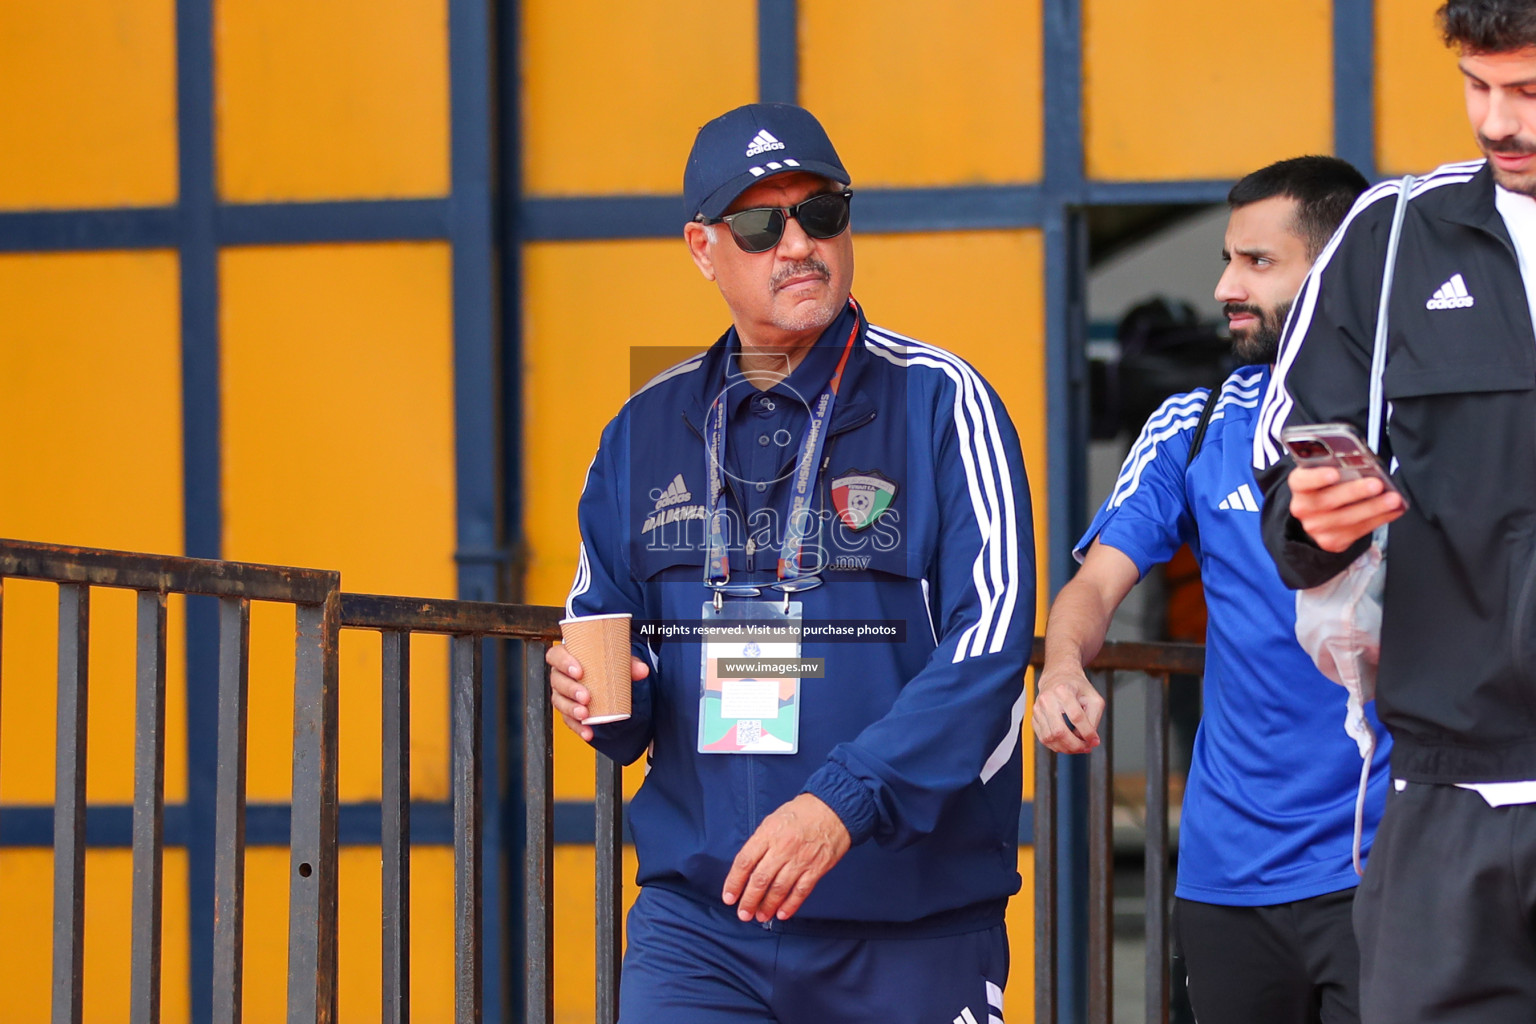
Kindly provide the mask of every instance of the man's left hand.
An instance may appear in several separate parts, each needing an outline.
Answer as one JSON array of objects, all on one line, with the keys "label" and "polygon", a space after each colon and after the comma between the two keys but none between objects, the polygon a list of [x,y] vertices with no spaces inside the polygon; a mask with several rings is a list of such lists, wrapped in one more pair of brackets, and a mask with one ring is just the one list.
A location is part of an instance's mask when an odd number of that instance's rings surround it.
[{"label": "man's left hand", "polygon": [[836,864],[851,846],[850,835],[838,815],[819,798],[803,792],[765,818],[737,855],[724,885],[722,896],[725,905],[737,904],[740,920],[766,922],[774,916],[785,921],[797,911],[822,877]]}]

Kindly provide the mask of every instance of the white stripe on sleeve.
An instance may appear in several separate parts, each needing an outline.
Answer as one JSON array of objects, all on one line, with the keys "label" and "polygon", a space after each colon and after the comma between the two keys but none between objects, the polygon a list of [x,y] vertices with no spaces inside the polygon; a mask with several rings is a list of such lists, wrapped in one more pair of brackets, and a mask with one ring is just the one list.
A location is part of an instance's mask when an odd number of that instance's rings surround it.
[{"label": "white stripe on sleeve", "polygon": [[[906,358],[907,365],[926,365],[943,370],[957,386],[956,421],[973,502],[984,543],[972,572],[983,600],[983,615],[968,631],[956,652],[956,662],[966,656],[966,639],[969,634],[971,655],[1002,650],[1018,599],[1018,537],[1014,486],[992,396],[974,370],[962,360],[944,350],[872,327],[865,338],[871,351],[881,355],[879,345]],[[966,418],[959,413],[962,399],[969,418],[976,426],[974,433],[966,429]],[[969,444],[974,446],[975,461],[973,466]],[[983,572],[983,563],[991,573]],[[978,476],[981,487],[977,494]]]}]

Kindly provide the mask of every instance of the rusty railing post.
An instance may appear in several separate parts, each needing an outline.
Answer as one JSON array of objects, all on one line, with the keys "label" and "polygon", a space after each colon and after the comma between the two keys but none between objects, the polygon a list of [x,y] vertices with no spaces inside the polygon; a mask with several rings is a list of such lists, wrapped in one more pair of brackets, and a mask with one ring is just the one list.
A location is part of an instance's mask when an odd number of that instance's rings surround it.
[{"label": "rusty railing post", "polygon": [[481,964],[481,757],[481,637],[461,634],[452,638],[452,779],[455,863],[455,1018],[456,1024],[479,1024],[482,1013]]},{"label": "rusty railing post", "polygon": [[618,1002],[622,948],[622,873],[623,851],[622,828],[623,802],[621,765],[597,753],[595,805],[596,961],[596,1024],[615,1024],[618,1018]]},{"label": "rusty railing post", "polygon": [[89,585],[72,583],[59,586],[58,649],[58,679],[54,821],[54,910],[53,915],[52,1024],[81,1024],[84,904],[89,618]]},{"label": "rusty railing post", "polygon": [[524,875],[526,980],[524,1018],[526,1024],[550,1024],[553,1018],[553,974],[552,951],[553,906],[553,772],[552,749],[553,712],[549,696],[548,670],[544,660],[547,644],[531,641],[524,644],[525,657],[523,679],[524,717],[524,775],[526,810],[525,835],[527,844]]},{"label": "rusty railing post", "polygon": [[224,597],[219,599],[219,644],[216,748],[218,756],[215,784],[215,843],[213,1024],[240,1024],[243,1013],[243,943],[250,604],[248,598]]},{"label": "rusty railing post", "polygon": [[163,858],[163,812],[164,808],[167,600],[165,592],[144,590],[137,593],[137,613],[134,782],[132,853],[133,884],[131,938],[130,1017],[131,1024],[158,1024],[160,1013]]},{"label": "rusty railing post", "polygon": [[337,655],[339,624],[339,578],[322,604],[296,606],[296,656],[294,715],[293,781],[290,848],[290,905],[288,993],[288,1024],[334,1024],[336,1013],[337,921],[337,706]]},{"label": "rusty railing post", "polygon": [[1058,836],[1056,803],[1057,783],[1057,754],[1042,744],[1035,741],[1034,827],[1033,832],[1035,867],[1034,875],[1035,919],[1035,1024],[1058,1024],[1059,955],[1057,946],[1058,896]]},{"label": "rusty railing post", "polygon": [[410,826],[411,762],[410,669],[411,633],[401,629],[382,632],[382,788],[381,792],[382,920],[382,1008],[385,1024],[407,1024],[410,1013]]},{"label": "rusty railing post", "polygon": [[1170,968],[1167,890],[1168,868],[1168,674],[1147,676],[1146,732],[1145,829],[1144,861],[1146,962],[1145,966],[1146,1024],[1167,1024],[1169,1011]]},{"label": "rusty railing post", "polygon": [[1110,1024],[1113,1013],[1113,740],[1114,671],[1104,675],[1102,691],[1108,703],[1099,724],[1100,745],[1087,755],[1089,768],[1088,795],[1088,914],[1089,928],[1087,1012],[1089,1024]]}]

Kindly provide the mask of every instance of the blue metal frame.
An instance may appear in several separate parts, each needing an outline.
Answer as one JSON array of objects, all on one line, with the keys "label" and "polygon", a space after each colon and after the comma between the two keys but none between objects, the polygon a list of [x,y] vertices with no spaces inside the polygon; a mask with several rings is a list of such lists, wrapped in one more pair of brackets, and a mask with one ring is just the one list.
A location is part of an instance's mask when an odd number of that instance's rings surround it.
[{"label": "blue metal frame", "polygon": [[500,599],[500,568],[506,559],[502,546],[497,440],[499,436],[497,245],[494,232],[495,130],[493,107],[492,45],[494,40],[489,0],[449,0],[449,25],[452,200],[446,202],[451,249],[454,353],[458,587],[460,600],[494,601]]},{"label": "blue metal frame", "polygon": [[[855,205],[858,227],[863,234],[1043,228],[1050,209],[1061,204],[1215,203],[1224,200],[1230,181],[1156,181],[1086,182],[1079,177],[1058,185],[987,185],[914,188],[859,188]],[[213,212],[212,240],[217,246],[453,240],[455,219],[448,199],[421,199],[307,203],[221,204]],[[515,228],[515,237],[502,233],[500,249],[510,236],[522,241],[595,241],[679,238],[681,231],[680,198],[675,195],[611,195],[574,197],[530,197],[510,206],[504,216]],[[182,219],[177,209],[143,209],[0,212],[0,252],[29,252],[173,248],[181,238]],[[500,171],[500,184],[504,188],[509,171]]]},{"label": "blue metal frame", "polygon": [[[1043,9],[1045,249],[1046,268],[1047,454],[1049,481],[1049,586],[1053,596],[1071,575],[1070,541],[1086,519],[1087,378],[1082,329],[1086,322],[1086,230],[1080,207],[1089,200],[1085,169],[1082,98],[1082,13],[1080,0],[1045,0]],[[1087,834],[1085,813],[1086,764],[1082,758],[1064,758],[1058,765],[1056,805],[1061,812],[1057,830],[1057,874],[1059,918],[1057,927],[1058,1011],[1062,1022],[1087,1019]],[[1138,191],[1121,186],[1098,186],[1104,195],[1138,196]]]},{"label": "blue metal frame", "polygon": [[250,204],[222,204],[217,211],[215,226],[217,241],[222,245],[284,245],[344,242],[409,241],[443,240],[452,237],[454,223],[448,199],[395,199],[376,200]]},{"label": "blue metal frame", "polygon": [[0,252],[53,252],[119,249],[175,248],[180,238],[181,223],[176,208],[125,208],[118,209],[0,212]]},{"label": "blue metal frame", "polygon": [[[221,436],[218,247],[215,231],[216,212],[213,0],[176,0],[176,22],[179,191],[177,213],[182,325],[184,492],[184,553],[193,557],[218,558],[222,555]],[[184,815],[187,825],[190,1008],[193,1024],[206,1024],[212,1017],[215,846],[214,841],[217,716],[217,602],[209,597],[187,599],[187,801]]]},{"label": "blue metal frame", "polygon": [[1375,25],[1376,3],[1335,0],[1332,13],[1333,43],[1334,155],[1351,162],[1370,182],[1377,179],[1375,107]]},{"label": "blue metal frame", "polygon": [[[496,232],[499,245],[499,349],[501,357],[496,384],[501,399],[499,473],[502,490],[502,545],[509,558],[503,568],[504,600],[522,601],[527,547],[524,526],[522,352],[522,316],[523,220],[517,199],[522,194],[521,93],[521,5],[518,0],[504,0],[497,8],[494,63],[497,121],[493,127],[497,178]],[[501,914],[495,929],[487,929],[486,956],[494,974],[502,974],[500,1019],[512,1020],[526,1003],[526,972],[510,961],[510,952],[527,948],[524,877],[521,869],[528,846],[526,785],[523,756],[523,645],[502,645],[499,678],[502,682],[483,714],[488,729],[500,729],[501,745],[493,745],[487,737],[485,813],[497,821],[497,850],[503,871],[499,893],[487,892],[483,904],[487,916]]]},{"label": "blue metal frame", "polygon": [[[1042,189],[1034,184],[919,188],[858,188],[854,205],[857,228],[864,233],[920,232],[1038,227],[1041,223]],[[521,203],[523,238],[529,241],[567,241],[633,239],[677,239],[682,230],[681,199],[674,195],[645,195],[637,196],[599,196],[526,199]]]},{"label": "blue metal frame", "polygon": [[[452,244],[459,597],[484,600],[518,598],[519,581],[507,579],[508,545],[520,551],[522,536],[520,349],[521,243],[677,237],[680,201],[673,195],[524,198],[521,192],[517,0],[449,0],[452,198],[301,203],[221,204],[215,192],[212,0],[176,0],[179,195],[174,207],[0,212],[0,252],[177,249],[180,257],[186,554],[221,556],[218,252],[223,245],[442,240]],[[1082,208],[1087,205],[1221,202],[1229,184],[1223,181],[1097,182],[1086,180],[1083,150],[1081,0],[1043,0],[1045,172],[1041,184],[860,190],[856,213],[865,233],[1040,228],[1045,248],[1047,411],[1051,591],[1059,589],[1073,570],[1065,545],[1087,519],[1083,488],[1086,395],[1082,322],[1086,316]],[[215,615],[209,602],[188,600],[188,801],[165,810],[168,846],[189,842],[192,1019],[200,1024],[211,1015],[211,993],[212,863],[212,800],[214,707],[207,681],[216,677]],[[1333,0],[1334,148],[1370,178],[1375,178],[1375,1]],[[516,782],[502,769],[519,730],[515,707],[487,707],[486,957],[496,964],[518,921],[502,868],[508,848],[521,843]],[[798,0],[757,0],[760,99],[794,102],[799,94]],[[1076,827],[1062,829],[1063,905],[1062,1020],[1079,1020],[1084,1010],[1083,880],[1069,868],[1083,860]],[[0,846],[46,844],[46,809],[8,808]],[[90,845],[125,842],[127,808],[97,807],[90,811]],[[448,842],[446,804],[423,803],[412,813],[417,843]],[[556,815],[558,841],[590,841],[590,804],[565,804]],[[344,842],[377,835],[377,806],[349,805],[341,811]],[[252,807],[251,843],[286,834],[286,807]],[[1061,807],[1073,808],[1083,784],[1069,759],[1061,773]],[[508,1003],[488,971],[486,1020],[504,1020]],[[491,648],[487,678],[503,679],[506,652]]]},{"label": "blue metal frame", "polygon": [[758,96],[760,102],[798,103],[799,72],[797,23],[798,15],[798,0],[757,0],[758,37]]},{"label": "blue metal frame", "polygon": [[[1038,228],[1045,226],[1049,209],[1064,203],[1098,205],[1165,203],[1216,203],[1224,200],[1230,181],[1153,181],[1087,182],[1079,177],[1043,185],[987,185],[914,188],[859,188],[855,205],[858,227],[863,234]],[[448,199],[421,199],[307,203],[221,204],[214,210],[212,238],[217,246],[453,240],[455,219]],[[510,236],[522,241],[597,241],[680,237],[680,198],[675,195],[612,195],[573,197],[530,197],[510,206],[505,216],[515,228],[515,237],[502,232],[501,250]],[[181,238],[182,220],[176,209],[144,209],[0,212],[0,252],[26,252],[174,248]],[[498,186],[505,188],[510,171],[501,169]]]},{"label": "blue metal frame", "polygon": [[[446,202],[448,234],[452,250],[452,297],[454,352],[456,515],[458,594],[464,600],[493,601],[503,599],[505,555],[501,504],[499,315],[500,305],[496,219],[497,154],[496,69],[494,57],[498,42],[491,0],[448,0],[449,25],[451,199]],[[492,968],[481,973],[483,1020],[494,1024],[508,1018],[512,975],[505,960],[507,870],[504,855],[504,771],[506,644],[484,641],[481,678],[496,684],[486,687],[482,717],[483,772],[481,854],[481,957]]]}]

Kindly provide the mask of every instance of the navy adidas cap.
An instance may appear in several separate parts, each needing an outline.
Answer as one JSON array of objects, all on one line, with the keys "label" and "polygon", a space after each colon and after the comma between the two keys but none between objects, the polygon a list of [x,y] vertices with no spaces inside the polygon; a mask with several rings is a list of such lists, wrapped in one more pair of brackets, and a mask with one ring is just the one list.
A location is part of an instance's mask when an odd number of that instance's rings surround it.
[{"label": "navy adidas cap", "polygon": [[738,107],[705,124],[698,132],[685,169],[683,189],[686,220],[718,217],[753,182],[776,174],[799,171],[821,175],[846,185],[851,180],[824,129],[810,112],[798,106],[780,103],[757,103]]}]

